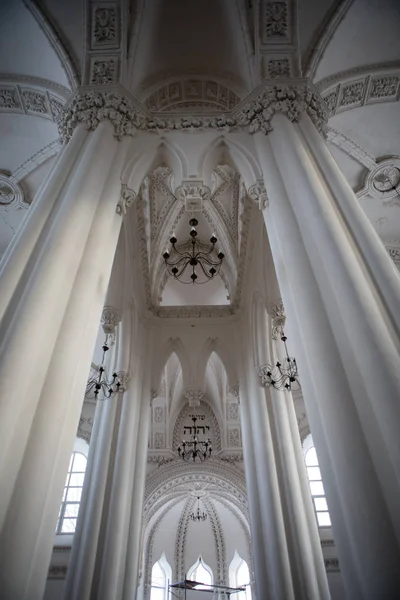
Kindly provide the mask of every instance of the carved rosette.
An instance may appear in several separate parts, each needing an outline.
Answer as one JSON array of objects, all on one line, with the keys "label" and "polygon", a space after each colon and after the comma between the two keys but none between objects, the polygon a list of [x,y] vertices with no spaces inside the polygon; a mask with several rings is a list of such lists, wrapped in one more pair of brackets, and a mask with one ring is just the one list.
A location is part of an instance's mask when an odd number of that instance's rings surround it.
[{"label": "carved rosette", "polygon": [[299,122],[302,114],[305,113],[309,116],[320,133],[325,134],[327,119],[327,109],[325,104],[318,94],[305,84],[299,85],[275,85],[271,87],[267,87],[252,101],[247,104],[237,115],[238,122],[243,126],[248,125],[250,133],[262,132],[266,135],[271,132],[273,128],[271,123],[273,116],[277,113],[285,115],[292,122]]},{"label": "carved rosette", "polygon": [[279,339],[281,328],[285,325],[286,317],[285,312],[282,300],[278,299],[277,301],[268,305],[268,312],[272,319],[272,338],[275,340]]},{"label": "carved rosette", "polygon": [[122,216],[126,214],[129,209],[133,204],[136,197],[136,192],[130,189],[124,184],[121,187],[121,196],[116,208],[116,213]]},{"label": "carved rosette", "polygon": [[196,407],[200,406],[200,401],[203,396],[204,396],[204,392],[200,390],[187,390],[184,395],[185,397],[188,401],[190,407]]},{"label": "carved rosette", "polygon": [[81,92],[76,94],[69,105],[63,112],[58,124],[60,136],[64,141],[68,141],[71,137],[76,126],[83,124],[86,129],[91,130],[95,130],[100,123],[107,120],[111,122],[114,128],[114,135],[119,139],[126,135],[133,136],[144,119],[144,114],[138,110],[130,99],[126,98],[118,92],[109,92],[90,91],[86,92]]},{"label": "carved rosette", "polygon": [[114,334],[116,326],[117,326],[121,319],[120,313],[114,308],[110,306],[105,306],[102,313],[101,320],[101,324],[106,335],[107,334]]},{"label": "carved rosette", "polygon": [[250,199],[257,203],[260,210],[264,210],[269,204],[269,201],[263,180],[258,180],[256,184],[253,185],[249,188],[248,193]]}]

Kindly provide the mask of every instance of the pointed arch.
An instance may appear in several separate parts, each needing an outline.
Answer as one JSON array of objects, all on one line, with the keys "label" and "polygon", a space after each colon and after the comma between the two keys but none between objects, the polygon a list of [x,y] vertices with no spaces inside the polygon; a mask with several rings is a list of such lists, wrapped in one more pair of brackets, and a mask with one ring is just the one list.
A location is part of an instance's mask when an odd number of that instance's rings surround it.
[{"label": "pointed arch", "polygon": [[[187,578],[193,581],[197,581],[204,584],[208,586],[212,585],[214,580],[213,572],[210,566],[205,563],[201,555],[200,554],[198,558],[195,562],[188,570],[187,574]],[[197,589],[201,589],[200,587]]]},{"label": "pointed arch", "polygon": [[155,358],[155,364],[153,372],[152,389],[157,390],[160,384],[162,373],[166,365],[168,360],[172,353],[175,353],[179,361],[181,367],[184,387],[188,389],[190,385],[192,369],[188,357],[186,350],[180,338],[174,338],[170,337],[161,348],[158,355]]},{"label": "pointed arch", "polygon": [[[200,156],[198,167],[198,172],[202,174],[203,181],[207,180],[208,173],[211,173],[210,165],[219,162],[216,156],[219,147],[225,146],[229,154],[235,170],[239,172],[245,181],[246,187],[250,187],[255,181],[263,177],[256,155],[255,147],[252,149],[248,148],[239,137],[235,138],[234,133],[230,133],[229,136],[221,135],[215,138],[206,148]],[[244,139],[249,144],[254,145],[253,139],[247,135]]]},{"label": "pointed arch", "polygon": [[211,355],[214,351],[220,359],[225,369],[227,375],[229,386],[232,387],[236,384],[238,380],[235,368],[232,363],[231,354],[218,338],[214,338],[208,337],[198,354],[197,369],[196,367],[197,385],[198,389],[204,389],[206,374],[206,369]]}]

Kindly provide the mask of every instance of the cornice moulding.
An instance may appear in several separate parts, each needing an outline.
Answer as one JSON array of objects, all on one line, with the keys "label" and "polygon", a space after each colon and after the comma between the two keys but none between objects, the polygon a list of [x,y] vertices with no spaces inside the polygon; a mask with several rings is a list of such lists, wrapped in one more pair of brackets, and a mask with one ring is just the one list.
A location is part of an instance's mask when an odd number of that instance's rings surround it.
[{"label": "cornice moulding", "polygon": [[135,98],[119,85],[113,86],[82,87],[68,102],[59,121],[59,130],[63,139],[67,140],[71,137],[74,127],[81,123],[88,129],[94,130],[102,120],[108,119],[113,123],[116,137],[120,138],[125,135],[134,135],[137,130],[159,133],[171,131],[188,132],[207,130],[221,131],[244,130],[248,127],[249,134],[262,130],[266,135],[272,130],[271,119],[275,113],[283,113],[292,121],[297,122],[305,111],[322,133],[326,126],[327,110],[316,89],[310,81],[301,78],[285,79],[266,79],[231,111],[226,113],[202,111],[199,115],[174,112],[151,113]]}]

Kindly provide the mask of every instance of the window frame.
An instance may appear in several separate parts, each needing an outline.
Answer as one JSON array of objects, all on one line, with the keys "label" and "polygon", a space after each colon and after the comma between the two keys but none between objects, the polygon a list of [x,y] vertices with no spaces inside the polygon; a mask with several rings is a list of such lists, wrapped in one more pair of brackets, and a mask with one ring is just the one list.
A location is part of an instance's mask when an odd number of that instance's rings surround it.
[{"label": "window frame", "polygon": [[[325,490],[321,474],[318,458],[313,440],[310,433],[303,442],[303,452],[305,465],[309,487],[318,528],[321,529],[328,529],[332,527],[328,504],[327,502]],[[321,483],[323,493],[313,493],[311,483]],[[313,448],[315,453],[315,459],[312,464],[308,464],[307,455]],[[316,500],[320,499],[326,503],[326,510],[317,509]],[[319,474],[319,478],[311,478],[309,469],[318,469]],[[321,524],[319,516],[324,515],[328,517],[329,520],[329,524]]]},{"label": "window frame", "polygon": [[[165,552],[163,552],[159,560],[154,563],[152,567],[152,571],[150,589],[150,594],[149,598],[151,599],[153,589],[164,590],[164,600],[169,600],[170,596],[169,588],[169,584],[171,581],[172,574],[172,570],[170,565],[165,555]],[[159,585],[153,584],[153,569],[157,564],[164,574],[164,582],[165,582],[163,587]]]},{"label": "window frame", "polygon": [[[66,478],[66,482],[64,486],[63,495],[60,507],[56,528],[55,535],[75,535],[76,527],[81,502],[87,464],[87,457],[81,450],[75,449],[74,450],[71,455]],[[77,454],[81,456],[85,459],[85,471],[73,471]],[[67,500],[69,490],[74,490],[81,490],[81,491],[79,500]],[[63,531],[64,520],[75,521],[75,527],[73,531]],[[82,485],[71,485],[71,477],[74,475],[83,475],[82,481]],[[72,506],[76,504],[78,508],[75,516],[70,517],[65,514],[68,506]]]}]

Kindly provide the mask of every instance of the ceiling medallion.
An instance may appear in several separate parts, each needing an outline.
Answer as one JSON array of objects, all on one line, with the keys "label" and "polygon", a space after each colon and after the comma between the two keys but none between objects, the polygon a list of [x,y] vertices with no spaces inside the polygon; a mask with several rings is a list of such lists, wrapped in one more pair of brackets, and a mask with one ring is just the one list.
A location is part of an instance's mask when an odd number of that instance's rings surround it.
[{"label": "ceiling medallion", "polygon": [[177,239],[173,232],[170,242],[172,245],[172,252],[166,249],[163,256],[168,273],[182,283],[203,284],[213,279],[215,275],[219,273],[224,257],[224,255],[220,249],[217,254],[217,261],[213,254],[217,240],[214,233],[210,239],[211,246],[201,244],[196,238],[198,234],[196,228],[198,222],[196,218],[191,218],[189,222],[191,229],[190,234],[191,238],[185,243],[177,247]]},{"label": "ceiling medallion", "polygon": [[382,203],[388,206],[400,205],[400,157],[393,156],[377,162],[376,166],[366,176],[363,187],[357,191],[357,197],[368,195],[383,202]]},{"label": "ceiling medallion", "polygon": [[211,439],[207,438],[199,441],[198,436],[200,428],[204,431],[204,426],[196,427],[197,417],[193,416],[191,420],[193,421],[193,426],[189,427],[191,435],[191,439],[188,441],[183,440],[177,449],[179,456],[185,461],[193,460],[194,463],[197,458],[202,462],[211,457],[212,449]]},{"label": "ceiling medallion", "polygon": [[205,512],[201,512],[199,503],[200,501],[200,496],[197,496],[197,510],[196,512],[192,512],[189,516],[192,521],[199,522],[204,521],[207,519],[207,515]]}]

